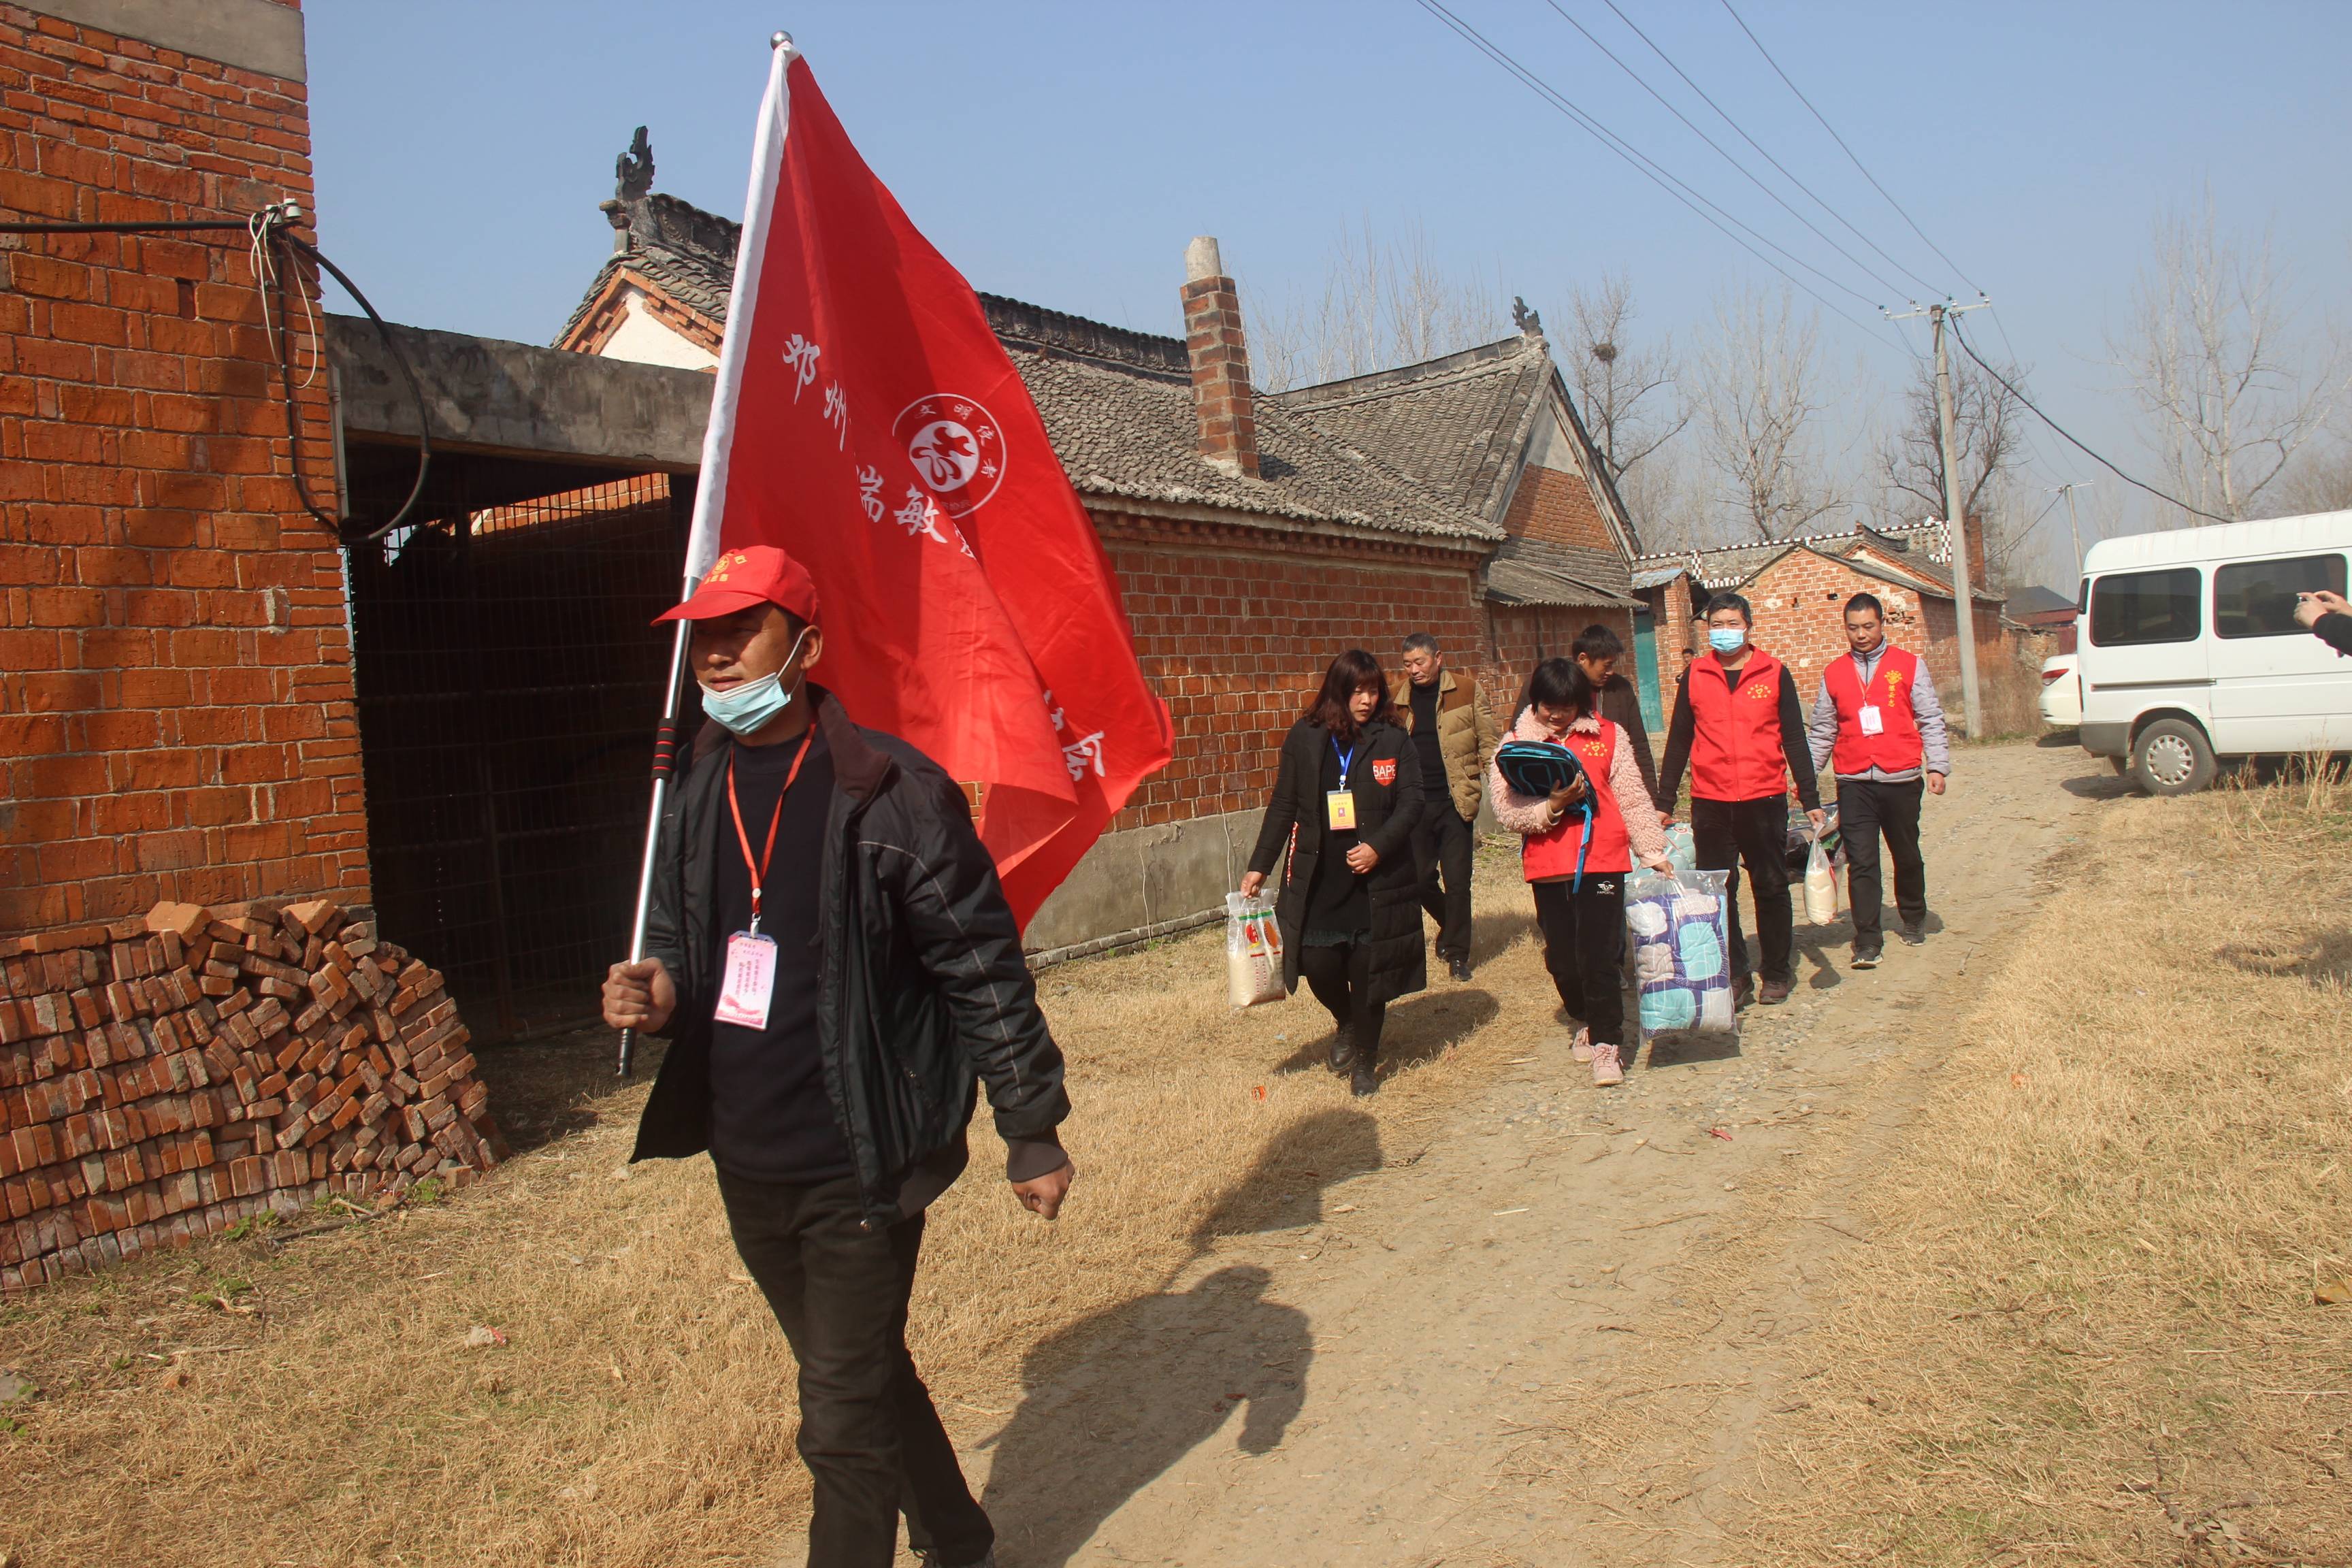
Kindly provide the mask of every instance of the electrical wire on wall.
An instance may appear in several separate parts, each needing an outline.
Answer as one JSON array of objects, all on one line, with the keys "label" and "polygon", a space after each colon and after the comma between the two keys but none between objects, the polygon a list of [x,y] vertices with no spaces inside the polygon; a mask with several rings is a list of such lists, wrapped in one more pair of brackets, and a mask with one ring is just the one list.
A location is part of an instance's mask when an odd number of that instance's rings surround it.
[{"label": "electrical wire on wall", "polygon": [[[418,468],[411,490],[391,520],[373,529],[357,526],[319,507],[311,494],[297,455],[290,465],[299,500],[306,512],[351,546],[377,541],[408,521],[422,501],[431,464],[429,412],[418,375],[382,316],[346,273],[292,230],[308,220],[299,204],[290,201],[273,203],[243,219],[83,222],[0,220],[0,234],[30,236],[244,233],[247,240],[267,337],[277,363],[291,445],[299,439],[299,410],[293,371],[295,348],[289,292],[297,290],[295,262],[306,260],[333,277],[372,321],[385,350],[398,366],[415,402],[418,424]],[[324,358],[323,341],[309,289],[299,290],[312,350],[312,364],[300,385],[309,387]],[[276,325],[272,324],[270,294],[278,294]]]}]

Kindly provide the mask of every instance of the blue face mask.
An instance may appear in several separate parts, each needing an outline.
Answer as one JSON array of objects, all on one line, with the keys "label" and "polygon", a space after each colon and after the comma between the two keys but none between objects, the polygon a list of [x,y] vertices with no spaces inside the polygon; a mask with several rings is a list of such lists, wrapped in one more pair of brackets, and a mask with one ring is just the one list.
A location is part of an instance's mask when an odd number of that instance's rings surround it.
[{"label": "blue face mask", "polygon": [[1710,627],[1707,639],[1714,651],[1726,655],[1736,653],[1747,641],[1747,631],[1742,627]]},{"label": "blue face mask", "polygon": [[[701,700],[705,713],[736,736],[747,737],[759,731],[787,709],[794,699],[795,690],[783,686],[782,671],[751,680],[722,692],[704,688]],[[805,629],[786,659],[785,668],[792,671],[806,635]]]}]

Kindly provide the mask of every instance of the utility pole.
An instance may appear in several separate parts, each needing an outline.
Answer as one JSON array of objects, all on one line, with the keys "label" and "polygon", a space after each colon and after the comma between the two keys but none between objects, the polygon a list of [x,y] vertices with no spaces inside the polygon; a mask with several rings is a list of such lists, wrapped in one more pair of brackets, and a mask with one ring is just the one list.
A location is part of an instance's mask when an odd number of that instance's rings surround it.
[{"label": "utility pole", "polygon": [[2064,495],[2069,509],[2070,532],[2072,536],[2076,571],[2075,574],[2078,589],[2083,573],[2083,555],[2074,491],[2080,487],[2082,482],[2071,482],[2057,489]]},{"label": "utility pole", "polygon": [[1990,299],[1981,299],[1966,306],[1945,301],[1887,319],[1896,321],[1927,314],[1932,321],[1939,439],[1948,535],[1951,542],[1952,575],[1955,591],[1956,629],[1959,646],[1965,729],[1969,739],[1980,739],[1983,732],[1974,624],[1974,586],[1970,580],[1968,541],[1969,521],[1962,513],[1955,430],[1955,409],[1945,337],[1948,315],[1990,306]]}]

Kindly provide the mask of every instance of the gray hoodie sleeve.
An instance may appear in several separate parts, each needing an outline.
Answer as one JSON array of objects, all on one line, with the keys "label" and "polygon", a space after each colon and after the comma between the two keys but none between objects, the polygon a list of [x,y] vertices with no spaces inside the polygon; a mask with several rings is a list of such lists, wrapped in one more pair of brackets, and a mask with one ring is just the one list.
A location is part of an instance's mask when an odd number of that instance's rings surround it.
[{"label": "gray hoodie sleeve", "polygon": [[1808,737],[1814,772],[1817,775],[1828,763],[1837,737],[1838,722],[1837,710],[1824,679],[1808,720]]},{"label": "gray hoodie sleeve", "polygon": [[[1925,771],[1948,775],[1951,770],[1946,718],[1932,675],[1924,661],[1919,661],[1911,698],[1914,719],[1922,738]],[[1815,744],[1819,747],[1819,710],[1814,716]]]}]

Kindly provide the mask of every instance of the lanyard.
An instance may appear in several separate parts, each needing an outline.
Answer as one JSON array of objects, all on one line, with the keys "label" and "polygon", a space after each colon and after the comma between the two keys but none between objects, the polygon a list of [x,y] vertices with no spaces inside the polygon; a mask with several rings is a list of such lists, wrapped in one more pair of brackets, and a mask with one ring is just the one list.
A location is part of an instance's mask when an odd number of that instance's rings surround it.
[{"label": "lanyard", "polygon": [[1339,788],[1344,791],[1349,787],[1349,779],[1355,755],[1360,749],[1360,742],[1343,754],[1335,736],[1329,742],[1334,754],[1339,764]]},{"label": "lanyard", "polygon": [[796,753],[777,801],[764,847],[755,864],[735,789],[734,753],[730,748],[728,778],[728,797],[743,858],[751,879],[751,916],[749,930],[757,934],[761,917],[763,885],[772,854],[781,820],[782,805],[795,781],[814,737],[815,728],[812,722]]}]

